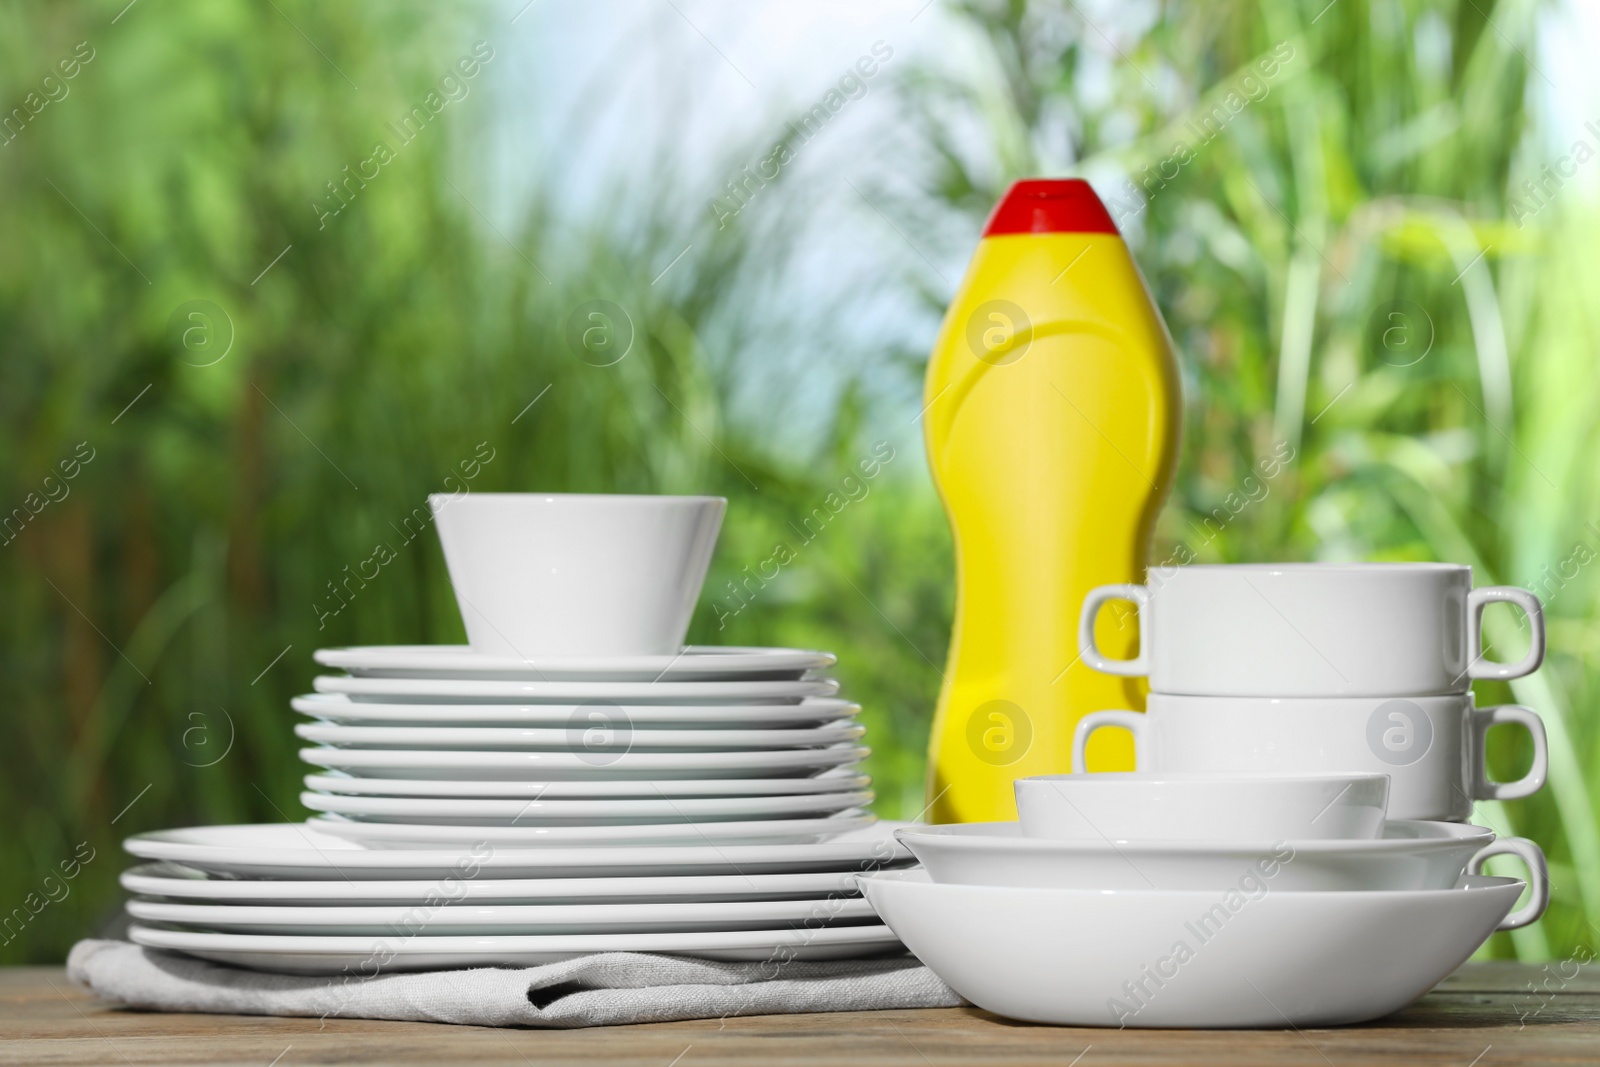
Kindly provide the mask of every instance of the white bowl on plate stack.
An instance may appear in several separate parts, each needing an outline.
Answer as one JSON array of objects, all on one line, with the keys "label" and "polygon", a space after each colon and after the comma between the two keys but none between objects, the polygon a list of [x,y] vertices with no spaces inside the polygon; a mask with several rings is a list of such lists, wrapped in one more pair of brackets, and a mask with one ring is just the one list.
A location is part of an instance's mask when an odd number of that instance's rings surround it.
[{"label": "white bowl on plate stack", "polygon": [[315,693],[294,699],[304,760],[314,766],[301,799],[315,814],[303,824],[195,828],[137,835],[125,847],[150,863],[124,874],[135,942],[261,969],[327,973],[546,962],[598,951],[659,951],[727,959],[839,958],[904,950],[855,889],[853,873],[905,864],[910,857],[864,807],[872,800],[857,706],[838,698],[825,651],[681,645],[708,564],[725,503],[719,498],[476,494],[430,498],[471,645],[319,649],[316,662],[346,673],[316,678]]},{"label": "white bowl on plate stack", "polygon": [[[926,869],[865,874],[858,879],[878,914],[919,958],[967,1000],[1003,1016],[1062,1025],[1128,1027],[1301,1027],[1355,1023],[1389,1014],[1414,1000],[1467,959],[1495,929],[1513,929],[1537,920],[1549,897],[1544,858],[1534,843],[1459,823],[1386,820],[1387,776],[1351,774],[1261,776],[1138,772],[1025,778],[1016,782],[1019,822],[907,827],[896,832]],[[1485,858],[1513,853],[1529,865],[1529,882],[1478,874]],[[1513,912],[1525,888],[1532,901]]]}]

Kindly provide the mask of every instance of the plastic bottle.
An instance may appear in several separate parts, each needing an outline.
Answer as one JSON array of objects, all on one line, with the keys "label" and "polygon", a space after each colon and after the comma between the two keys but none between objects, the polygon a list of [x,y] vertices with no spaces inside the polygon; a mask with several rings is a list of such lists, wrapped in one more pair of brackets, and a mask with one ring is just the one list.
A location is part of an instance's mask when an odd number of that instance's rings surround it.
[{"label": "plastic bottle", "polygon": [[[958,592],[951,648],[931,738],[928,819],[934,823],[1015,819],[1012,781],[1019,776],[1070,772],[1072,731],[1081,715],[1104,708],[1143,707],[1143,681],[1095,673],[1078,660],[1076,632],[1082,598],[1094,585],[1143,581],[1151,529],[1173,476],[1179,439],[1180,387],[1170,337],[1127,247],[1095,192],[1082,180],[1026,180],[1015,183],[996,207],[945,320],[928,366],[923,423],[930,465],[954,531]],[[1097,636],[1108,655],[1130,655],[1137,645],[1136,622],[1112,609],[1102,614]],[[1089,753],[1090,770],[1133,769],[1133,752],[1126,732],[1109,731]]]}]

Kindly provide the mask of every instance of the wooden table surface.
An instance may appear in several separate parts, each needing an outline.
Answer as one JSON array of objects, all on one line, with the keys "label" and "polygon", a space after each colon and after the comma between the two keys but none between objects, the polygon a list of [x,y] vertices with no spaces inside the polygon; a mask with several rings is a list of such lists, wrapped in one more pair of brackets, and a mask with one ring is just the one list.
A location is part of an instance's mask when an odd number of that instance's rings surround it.
[{"label": "wooden table surface", "polygon": [[1198,1065],[1303,1064],[1337,1067],[1365,1064],[1437,1064],[1452,1067],[1600,1063],[1600,977],[1572,962],[1541,967],[1507,963],[1469,963],[1416,1005],[1377,1024],[1349,1028],[1296,1031],[1161,1031],[1073,1029],[1014,1023],[973,1008],[769,1016],[562,1031],[507,1030],[434,1024],[135,1012],[105,1007],[68,982],[61,968],[0,968],[0,1064],[250,1064],[259,1067],[291,1067],[311,1063],[460,1063],[541,1067],[578,1063],[678,1067],[718,1064],[869,1065],[1056,1064],[1095,1067],[1141,1063]]}]

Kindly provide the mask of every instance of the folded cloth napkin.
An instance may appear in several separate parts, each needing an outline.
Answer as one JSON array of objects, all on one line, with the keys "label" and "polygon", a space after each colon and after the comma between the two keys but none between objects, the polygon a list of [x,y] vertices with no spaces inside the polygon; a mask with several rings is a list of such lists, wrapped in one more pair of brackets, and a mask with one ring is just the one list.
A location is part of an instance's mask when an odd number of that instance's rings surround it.
[{"label": "folded cloth napkin", "polygon": [[605,953],[529,968],[495,968],[383,974],[371,977],[290,975],[247,970],[120,941],[84,940],[72,947],[67,963],[69,977],[101,998],[129,1007],[167,1011],[428,1021],[475,1025],[565,1028],[747,1015],[957,1006],[962,999],[912,957],[818,962],[720,962],[642,953]]}]

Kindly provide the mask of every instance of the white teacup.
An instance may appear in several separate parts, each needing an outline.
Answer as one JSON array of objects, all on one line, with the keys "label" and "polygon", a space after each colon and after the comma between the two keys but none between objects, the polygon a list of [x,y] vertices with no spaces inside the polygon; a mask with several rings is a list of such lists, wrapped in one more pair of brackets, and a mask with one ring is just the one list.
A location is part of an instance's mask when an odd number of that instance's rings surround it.
[{"label": "white teacup", "polygon": [[[1148,675],[1153,691],[1208,696],[1397,696],[1466,692],[1474,678],[1511,679],[1529,674],[1541,664],[1545,648],[1542,608],[1536,595],[1509,585],[1472,589],[1470,566],[1436,563],[1305,563],[1299,564],[1188,565],[1168,572],[1153,571],[1146,585],[1101,585],[1085,597],[1080,620],[1079,648],[1083,661],[1096,670],[1117,675]],[[1527,616],[1531,642],[1527,654],[1513,664],[1484,659],[1481,644],[1481,613],[1487,604],[1500,601],[1517,604]],[[1137,605],[1141,646],[1137,658],[1110,660],[1095,646],[1094,629],[1102,604],[1119,598]]]},{"label": "white teacup", "polygon": [[[1543,723],[1533,710],[1514,704],[1475,709],[1470,694],[1392,698],[1267,698],[1197,697],[1152,693],[1147,697],[1147,712],[1099,711],[1081,718],[1073,746],[1073,770],[1082,772],[1088,739],[1098,728],[1121,727],[1134,733],[1137,766],[1144,772],[1234,774],[1364,772],[1389,775],[1389,818],[1456,821],[1470,818],[1474,799],[1515,799],[1531,795],[1544,785],[1549,764]],[[1533,765],[1524,777],[1506,784],[1490,781],[1485,765],[1485,736],[1491,725],[1517,723],[1529,731],[1533,744]]]},{"label": "white teacup", "polygon": [[471,647],[479,653],[519,657],[669,655],[679,652],[708,569],[726,503],[722,497],[472,493],[429,496],[452,583]]},{"label": "white teacup", "polygon": [[1263,842],[1374,838],[1383,833],[1389,779],[1382,773],[1228,775],[1139,771],[1037,776],[1017,779],[1014,786],[1022,834],[1032,837],[1091,842],[1158,841],[1204,841]]}]

